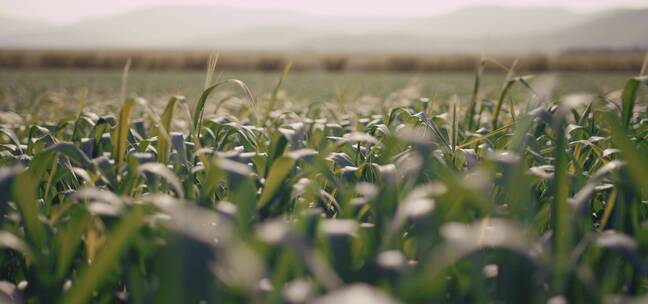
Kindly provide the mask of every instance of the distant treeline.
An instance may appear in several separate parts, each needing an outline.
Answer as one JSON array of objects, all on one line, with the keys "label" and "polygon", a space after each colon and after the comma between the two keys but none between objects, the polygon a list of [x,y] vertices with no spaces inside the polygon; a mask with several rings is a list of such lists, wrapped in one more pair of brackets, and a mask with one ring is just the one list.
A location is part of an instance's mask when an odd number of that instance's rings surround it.
[{"label": "distant treeline", "polygon": [[[480,60],[481,55],[455,54],[433,54],[429,55],[413,54],[300,54],[275,53],[231,52],[220,54],[218,67],[222,69],[272,71],[280,70],[288,62],[293,62],[293,70],[322,70],[336,72],[348,70],[361,71],[399,71],[404,72],[473,71]],[[117,69],[121,69],[130,57],[132,69],[153,70],[204,70],[211,52],[183,51],[81,50],[0,50],[0,68],[14,68],[18,69],[41,68]],[[517,59],[516,69],[531,72],[556,71],[640,71],[645,55],[641,51],[619,52],[577,52],[571,51],[560,54],[549,55],[541,54],[530,54],[519,56],[508,55],[490,56],[485,67],[487,71],[501,70],[503,66],[509,66]]]}]

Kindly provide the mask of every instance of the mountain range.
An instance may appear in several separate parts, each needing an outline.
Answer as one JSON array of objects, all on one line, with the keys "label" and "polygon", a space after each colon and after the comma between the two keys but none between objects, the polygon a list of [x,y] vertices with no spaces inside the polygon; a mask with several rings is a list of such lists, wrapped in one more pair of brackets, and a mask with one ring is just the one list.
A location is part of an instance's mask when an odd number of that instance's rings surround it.
[{"label": "mountain range", "polygon": [[486,45],[490,51],[518,53],[523,52],[553,52],[571,49],[615,49],[648,48],[648,9],[622,9],[591,13],[578,13],[558,8],[514,8],[494,6],[472,7],[440,15],[430,12],[431,17],[383,17],[349,16],[342,17],[311,15],[292,11],[266,9],[260,10],[213,6],[181,6],[142,9],[108,17],[88,19],[65,25],[55,25],[4,16],[0,16],[0,48],[22,48],[75,49],[82,48],[149,49],[154,48],[177,49],[205,49],[261,51],[368,52],[480,52]]}]

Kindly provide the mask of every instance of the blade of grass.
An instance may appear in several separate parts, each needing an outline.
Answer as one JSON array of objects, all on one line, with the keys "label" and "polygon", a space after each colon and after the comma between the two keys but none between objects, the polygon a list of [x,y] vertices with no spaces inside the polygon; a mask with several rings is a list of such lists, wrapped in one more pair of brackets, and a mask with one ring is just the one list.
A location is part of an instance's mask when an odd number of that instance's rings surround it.
[{"label": "blade of grass", "polygon": [[570,212],[568,203],[569,191],[568,168],[569,157],[566,150],[567,146],[565,134],[565,124],[564,114],[567,110],[562,104],[556,115],[553,127],[555,138],[555,170],[553,183],[551,189],[554,199],[552,203],[551,214],[552,235],[553,243],[553,261],[552,270],[553,274],[552,291],[554,295],[559,295],[563,294],[566,284],[566,277],[569,272],[569,261],[571,238],[570,220],[569,219]]},{"label": "blade of grass", "polygon": [[465,119],[468,131],[472,131],[474,126],[474,117],[476,113],[477,102],[479,97],[479,92],[481,81],[482,76],[486,62],[484,53],[482,53],[475,75],[475,81],[474,79],[473,89],[467,115]]},{"label": "blade of grass", "polygon": [[625,85],[622,94],[622,124],[624,128],[628,129],[635,105],[636,100],[639,88],[641,83],[648,85],[648,76],[642,76],[638,77],[635,77],[628,80]]},{"label": "blade of grass", "polygon": [[632,142],[627,132],[619,123],[617,116],[609,114],[605,117],[606,121],[610,127],[611,137],[612,142],[621,149],[621,154],[623,158],[628,164],[628,168],[630,172],[630,176],[638,190],[642,191],[645,199],[648,194],[648,191],[645,190],[646,181],[648,181],[648,160],[646,156],[646,151],[642,151],[637,148],[635,143]]},{"label": "blade of grass", "polygon": [[281,86],[285,78],[289,72],[291,68],[293,62],[289,62],[284,68],[278,82],[273,90],[272,94],[268,103],[268,105],[263,117],[259,124],[264,127],[271,113],[275,106],[277,101],[277,97]]},{"label": "blade of grass", "polygon": [[170,151],[170,135],[175,108],[177,101],[184,102],[184,97],[178,96],[173,96],[169,100],[161,117],[157,132],[158,139],[157,144],[158,160],[160,163],[167,164]]},{"label": "blade of grass", "polygon": [[205,80],[203,90],[206,90],[212,82],[212,79],[218,62],[219,56],[218,52],[217,54],[211,54],[209,57],[207,66],[206,71]]},{"label": "blade of grass", "polygon": [[114,145],[112,153],[113,159],[115,160],[116,168],[120,168],[124,160],[128,143],[128,134],[130,118],[132,110],[135,104],[135,100],[131,99],[127,99],[122,106],[122,108],[119,115],[117,127],[113,131],[113,137],[112,135]]},{"label": "blade of grass", "polygon": [[281,185],[292,170],[295,163],[295,159],[287,156],[282,156],[273,162],[273,163],[269,171],[264,188],[259,199],[259,207],[264,207],[272,198],[276,193]]},{"label": "blade of grass", "polygon": [[218,88],[225,84],[234,83],[242,89],[248,100],[249,105],[256,118],[257,116],[256,102],[250,90],[245,83],[239,80],[235,79],[229,79],[217,83],[211,86],[204,90],[196,104],[193,115],[193,132],[197,134],[199,133],[202,126],[202,122],[203,118],[205,105],[208,98],[213,91]]},{"label": "blade of grass", "polygon": [[515,68],[519,59],[517,57],[510,69],[508,69],[505,83],[500,93],[493,116],[492,127],[493,130],[497,129],[498,120],[503,103],[506,97],[509,93],[513,85],[518,79],[512,77],[515,75]]},{"label": "blade of grass", "polygon": [[120,93],[120,100],[122,101],[126,100],[127,94],[127,86],[128,76],[131,64],[131,58],[128,58],[124,66],[122,74],[121,88]]}]

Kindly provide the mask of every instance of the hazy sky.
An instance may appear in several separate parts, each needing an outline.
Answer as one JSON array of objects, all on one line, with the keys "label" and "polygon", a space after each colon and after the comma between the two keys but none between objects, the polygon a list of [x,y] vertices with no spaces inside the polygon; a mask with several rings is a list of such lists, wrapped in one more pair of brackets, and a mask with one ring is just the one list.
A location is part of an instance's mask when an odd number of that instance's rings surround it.
[{"label": "hazy sky", "polygon": [[179,0],[0,0],[0,14],[60,23],[67,23],[76,21],[84,18],[109,15],[140,8],[167,5],[211,4],[250,8],[272,8],[287,9],[316,14],[331,15],[434,15],[469,6],[478,5],[496,5],[522,7],[554,6],[580,11],[602,10],[614,7],[648,7],[648,0],[397,0],[287,0]]}]

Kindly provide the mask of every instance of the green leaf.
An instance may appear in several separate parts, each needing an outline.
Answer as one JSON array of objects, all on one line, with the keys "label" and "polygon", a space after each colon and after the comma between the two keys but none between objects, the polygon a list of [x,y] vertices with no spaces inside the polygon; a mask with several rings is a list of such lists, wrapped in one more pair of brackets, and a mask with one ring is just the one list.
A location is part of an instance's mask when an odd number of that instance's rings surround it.
[{"label": "green leaf", "polygon": [[140,165],[138,169],[142,173],[146,172],[162,177],[168,183],[172,186],[174,191],[179,198],[184,198],[184,191],[181,183],[177,176],[165,165],[161,163],[147,163]]},{"label": "green leaf", "polygon": [[79,165],[85,169],[89,169],[93,168],[93,165],[89,158],[75,145],[69,142],[61,142],[63,143],[58,143],[47,148],[44,152],[53,152],[62,154],[68,157],[72,161]]},{"label": "green leaf", "polygon": [[564,291],[569,264],[569,256],[571,249],[571,230],[570,212],[568,204],[569,188],[568,169],[569,158],[567,150],[567,142],[565,134],[566,124],[564,117],[565,108],[561,108],[555,115],[555,119],[553,129],[555,136],[555,173],[551,190],[553,194],[554,198],[551,209],[553,249],[553,291],[555,295],[562,294]]},{"label": "green leaf", "polygon": [[498,126],[498,122],[502,106],[507,96],[509,95],[512,88],[515,83],[518,82],[522,84],[529,89],[531,89],[526,79],[529,79],[533,76],[527,75],[529,76],[515,77],[517,78],[508,79],[505,83],[501,91],[493,114],[492,123],[492,130],[496,130]]},{"label": "green leaf", "polygon": [[9,249],[14,250],[20,253],[28,259],[32,258],[33,254],[30,248],[25,242],[15,235],[9,232],[5,231],[0,231],[0,249]]},{"label": "green leaf", "polygon": [[82,240],[82,236],[86,227],[90,223],[91,219],[89,214],[85,209],[76,207],[69,212],[69,220],[64,226],[59,229],[56,235],[56,244],[59,251],[58,252],[56,267],[56,273],[58,277],[62,279],[67,273],[69,267],[75,256],[78,251],[79,245]]},{"label": "green leaf", "polygon": [[644,199],[648,193],[645,188],[646,182],[648,179],[648,159],[646,151],[640,151],[630,139],[628,132],[619,123],[617,117],[608,113],[606,120],[610,127],[611,137],[612,142],[621,150],[621,154],[624,160],[628,163],[627,167],[630,173],[631,178],[638,190],[644,192]]},{"label": "green leaf", "polygon": [[122,106],[120,113],[117,127],[113,131],[113,139],[114,145],[112,153],[113,158],[116,164],[116,168],[120,168],[124,160],[128,143],[128,132],[131,113],[134,106],[136,104],[134,99],[127,99]]},{"label": "green leaf", "polygon": [[0,134],[5,134],[11,141],[16,147],[16,151],[20,154],[24,153],[23,152],[20,142],[18,138],[14,132],[12,130],[4,128],[0,128]]},{"label": "green leaf", "polygon": [[481,81],[482,76],[486,63],[483,52],[476,70],[472,93],[469,106],[466,115],[465,119],[465,123],[467,130],[473,130],[474,124],[474,117],[476,113],[477,102],[479,97],[479,92]]},{"label": "green leaf", "polygon": [[38,184],[28,170],[15,177],[12,188],[12,196],[13,200],[17,205],[20,212],[21,218],[26,230],[26,236],[30,243],[41,252],[47,248],[47,236],[45,227],[39,218],[40,212],[37,204]]},{"label": "green leaf", "polygon": [[291,172],[294,166],[296,161],[292,158],[287,156],[281,156],[273,163],[270,169],[263,189],[260,196],[259,201],[259,208],[263,207],[270,202],[286,179]]},{"label": "green leaf", "polygon": [[170,151],[170,136],[172,124],[173,116],[175,109],[176,101],[184,102],[184,97],[180,96],[173,96],[168,102],[166,107],[160,119],[160,124],[157,130],[157,153],[159,163],[167,164]]},{"label": "green leaf", "polygon": [[639,87],[642,82],[648,85],[648,76],[643,76],[639,77],[635,77],[628,80],[625,85],[622,94],[622,115],[621,117],[622,125],[625,129],[629,129],[630,122],[635,104]]},{"label": "green leaf", "polygon": [[193,115],[193,132],[198,135],[202,126],[202,122],[204,114],[204,110],[206,102],[211,93],[216,89],[225,84],[232,83],[237,84],[244,92],[249,101],[252,112],[256,114],[256,103],[254,98],[250,90],[245,83],[239,80],[235,79],[230,79],[223,81],[219,82],[209,87],[203,91],[195,107]]},{"label": "green leaf", "polygon": [[261,121],[260,122],[260,126],[265,126],[268,119],[277,102],[277,97],[281,86],[283,82],[283,81],[289,72],[291,68],[292,64],[292,61],[285,66],[277,84],[273,90],[265,113]]},{"label": "green leaf", "polygon": [[119,265],[120,258],[124,253],[142,225],[144,224],[144,211],[140,208],[134,208],[120,220],[116,227],[112,231],[95,260],[81,271],[76,280],[73,281],[72,287],[64,296],[63,303],[72,304],[89,303],[94,292],[107,283],[107,274],[112,272],[114,268]]}]

